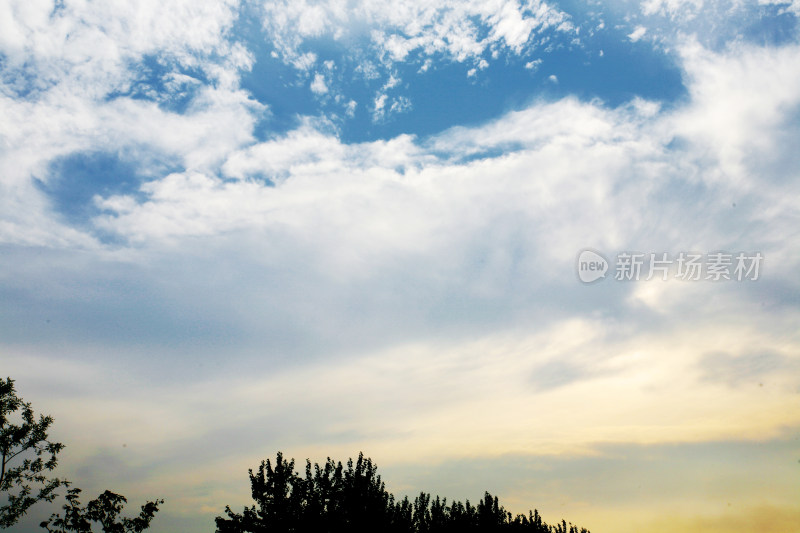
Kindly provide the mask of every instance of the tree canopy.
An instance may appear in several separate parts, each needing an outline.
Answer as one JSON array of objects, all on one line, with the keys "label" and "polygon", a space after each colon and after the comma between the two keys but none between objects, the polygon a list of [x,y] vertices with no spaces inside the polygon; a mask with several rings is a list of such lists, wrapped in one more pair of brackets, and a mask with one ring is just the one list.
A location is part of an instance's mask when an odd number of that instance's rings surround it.
[{"label": "tree canopy", "polygon": [[400,501],[387,491],[374,463],[360,453],[357,461],[349,460],[345,466],[328,458],[324,465],[306,463],[304,477],[296,473],[294,459],[287,461],[279,451],[274,466],[270,460],[262,461],[257,471],[249,470],[252,495],[255,505],[244,508],[242,513],[236,513],[226,506],[225,515],[216,517],[217,533],[258,533],[262,532],[291,533],[361,532],[414,533],[522,532],[543,533],[589,533],[587,529],[563,522],[552,525],[546,524],[536,510],[514,516],[500,505],[498,499],[487,492],[477,505],[455,501],[449,504],[445,499],[422,492],[412,501],[405,497]]}]

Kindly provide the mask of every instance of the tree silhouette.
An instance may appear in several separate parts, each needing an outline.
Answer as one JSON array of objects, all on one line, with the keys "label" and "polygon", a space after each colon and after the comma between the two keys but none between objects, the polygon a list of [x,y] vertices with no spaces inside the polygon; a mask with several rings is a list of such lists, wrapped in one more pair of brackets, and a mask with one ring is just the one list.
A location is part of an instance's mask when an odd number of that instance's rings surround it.
[{"label": "tree silhouette", "polygon": [[138,517],[130,518],[118,516],[127,500],[124,496],[106,490],[94,500],[89,501],[85,507],[81,506],[79,500],[80,489],[75,488],[68,491],[67,502],[63,507],[65,516],[54,514],[46,521],[39,525],[51,533],[92,533],[92,522],[99,523],[104,533],[140,533],[148,528],[158,509],[158,504],[163,504],[163,500],[149,501],[141,507],[141,511]]},{"label": "tree silhouette", "polygon": [[227,505],[225,511],[227,518],[217,517],[216,522],[218,532],[305,531],[363,531],[377,527],[386,531],[393,531],[394,505],[393,497],[387,493],[373,463],[360,455],[356,463],[349,459],[346,468],[330,459],[322,466],[315,464],[313,470],[309,461],[306,466],[304,479],[294,472],[294,460],[287,461],[279,451],[274,465],[268,460],[262,462],[256,473],[249,471],[252,496],[257,505],[245,508],[241,514],[234,513]]},{"label": "tree silhouette", "polygon": [[[54,470],[57,464],[57,454],[64,448],[63,444],[49,441],[47,432],[53,421],[53,417],[40,415],[37,421],[30,403],[25,402],[17,396],[13,381],[10,377],[0,381],[0,493],[7,495],[7,504],[0,506],[0,528],[10,527],[22,517],[32,505],[39,501],[52,501],[57,495],[54,491],[61,485],[68,485],[67,481],[56,478],[48,478],[48,472]],[[18,418],[17,423],[13,423],[12,418]]]},{"label": "tree silhouette", "polygon": [[347,531],[353,533],[369,532],[408,533],[528,532],[537,533],[589,533],[587,529],[562,522],[555,525],[547,525],[536,510],[524,515],[513,516],[501,506],[498,499],[487,492],[475,507],[469,501],[447,504],[447,500],[422,492],[412,502],[406,497],[399,502],[387,491],[372,461],[360,454],[357,461],[348,460],[347,467],[328,458],[323,466],[306,462],[304,479],[294,471],[294,460],[288,461],[278,451],[274,468],[270,460],[262,461],[257,473],[249,471],[253,499],[257,504],[246,508],[239,515],[226,506],[225,517],[219,516],[215,519],[218,533],[319,533]]},{"label": "tree silhouette", "polygon": [[[47,432],[53,422],[53,417],[40,415],[37,421],[30,404],[17,397],[12,378],[0,379],[0,493],[6,493],[7,503],[0,507],[0,528],[9,527],[17,522],[33,504],[39,501],[53,501],[57,495],[54,490],[61,486],[70,487],[70,482],[57,478],[48,479],[47,473],[55,469],[57,462],[57,454],[65,447],[62,443],[49,442]],[[92,533],[92,522],[98,522],[105,533],[139,533],[148,527],[163,500],[148,502],[142,506],[140,515],[135,518],[117,517],[127,501],[125,497],[107,490],[83,507],[79,501],[80,488],[68,489],[63,518],[58,514],[51,515],[50,519],[40,523],[41,527],[52,533]],[[39,485],[38,491],[34,492],[33,486]],[[15,424],[11,417],[18,419]]]}]

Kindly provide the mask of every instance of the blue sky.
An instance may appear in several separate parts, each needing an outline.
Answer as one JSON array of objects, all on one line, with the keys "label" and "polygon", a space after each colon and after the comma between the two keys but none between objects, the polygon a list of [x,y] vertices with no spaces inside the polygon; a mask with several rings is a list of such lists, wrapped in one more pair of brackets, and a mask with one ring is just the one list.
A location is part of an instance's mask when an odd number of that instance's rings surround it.
[{"label": "blue sky", "polygon": [[[117,490],[134,502],[165,497],[153,531],[211,531],[216,514],[248,503],[247,470],[279,450],[301,461],[371,455],[395,494],[429,491],[473,501],[489,489],[517,513],[537,506],[546,521],[571,520],[596,531],[746,531],[785,531],[799,521],[800,339],[798,333],[800,74],[797,3],[653,0],[647,2],[383,1],[316,2],[190,1],[92,2],[11,0],[0,7],[0,369],[37,408],[56,417],[55,436],[67,444],[59,470],[87,491]],[[621,252],[762,254],[758,280],[699,281],[666,280],[617,281],[614,260]],[[589,247],[611,262],[609,276],[588,285],[578,279],[575,258]],[[54,509],[43,506],[12,531],[30,531]]]}]

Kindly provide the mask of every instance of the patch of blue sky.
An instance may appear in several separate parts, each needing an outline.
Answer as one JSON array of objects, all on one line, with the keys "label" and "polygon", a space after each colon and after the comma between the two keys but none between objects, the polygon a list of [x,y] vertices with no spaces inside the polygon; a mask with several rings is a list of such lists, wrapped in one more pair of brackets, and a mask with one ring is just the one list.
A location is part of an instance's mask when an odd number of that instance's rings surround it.
[{"label": "patch of blue sky", "polygon": [[744,25],[742,33],[744,38],[751,42],[761,45],[776,46],[798,41],[798,19],[795,14],[786,11],[786,4],[759,6],[759,16],[753,17]]},{"label": "patch of blue sky", "polygon": [[679,70],[667,56],[642,43],[626,43],[618,35],[608,36],[601,34],[593,39],[590,47],[582,47],[563,41],[533,58],[509,56],[502,60],[491,61],[485,69],[476,71],[472,77],[468,76],[471,66],[458,63],[439,65],[425,73],[409,76],[409,96],[414,112],[400,115],[384,126],[384,135],[403,133],[431,134],[456,125],[475,125],[528,105],[534,100],[556,100],[571,95],[587,101],[598,99],[613,107],[627,102],[636,96],[670,103],[685,93]]},{"label": "patch of blue sky", "polygon": [[115,195],[130,195],[141,201],[145,199],[139,188],[143,182],[154,175],[164,175],[180,169],[177,165],[171,165],[164,162],[151,163],[139,161],[137,156],[132,154],[128,156],[118,153],[92,151],[74,153],[54,160],[49,166],[47,174],[35,180],[36,185],[48,198],[57,214],[70,224],[80,227],[88,227],[93,217],[99,215],[101,211],[94,200],[96,195],[103,198]]},{"label": "patch of blue sky", "polygon": [[156,102],[162,110],[181,114],[185,113],[198,91],[211,82],[201,69],[188,67],[177,62],[154,55],[146,55],[140,60],[128,65],[128,71],[134,73],[134,78],[128,86],[113,91],[106,96],[106,101],[122,97],[138,100],[147,100]]},{"label": "patch of blue sky", "polygon": [[[310,81],[308,73],[299,70],[272,55],[273,49],[262,37],[255,42],[251,41],[247,43],[248,48],[255,56],[256,60],[251,70],[241,75],[240,86],[251,94],[254,99],[268,106],[269,111],[264,118],[257,122],[254,135],[261,140],[292,130],[296,127],[300,116],[315,116],[320,113],[322,105],[309,88]],[[324,49],[318,48],[314,51],[319,55],[321,60],[334,55],[331,53],[323,54]]]},{"label": "patch of blue sky", "polygon": [[[636,96],[669,104],[685,95],[680,71],[670,58],[643,43],[626,43],[618,39],[597,36],[590,49],[564,44],[533,59],[522,57],[510,57],[503,61],[490,62],[488,67],[475,73],[474,78],[468,76],[470,66],[458,63],[441,64],[422,74],[404,76],[409,88],[408,95],[413,107],[412,112],[397,115],[388,123],[364,127],[380,136],[392,136],[400,133],[431,134],[456,125],[470,126],[485,122],[510,111],[522,108],[537,100],[555,100],[572,95],[586,101],[599,100],[612,107],[624,104]],[[358,126],[354,125],[352,134],[358,135]]]},{"label": "patch of blue sky", "polygon": [[[507,51],[492,59],[488,50],[484,55],[486,63],[481,66],[478,59],[459,62],[443,55],[427,56],[419,50],[413,51],[403,61],[386,65],[366,41],[352,48],[329,38],[304,41],[302,51],[315,55],[314,65],[307,70],[298,69],[282,61],[263,38],[246,43],[256,59],[253,69],[242,77],[241,86],[260,102],[269,106],[270,114],[257,126],[256,137],[262,139],[283,133],[297,126],[300,116],[324,116],[332,120],[344,142],[360,142],[391,138],[403,133],[424,137],[458,125],[466,126],[480,124],[539,100],[555,100],[572,95],[586,101],[598,100],[611,107],[622,105],[636,97],[659,101],[667,107],[685,95],[680,69],[672,57],[647,42],[631,42],[623,29],[602,29],[579,44],[570,36],[553,33],[545,38],[547,45],[516,55]],[[317,73],[326,83],[325,92],[315,94],[310,87]],[[349,114],[345,110],[350,101],[357,103]]]}]

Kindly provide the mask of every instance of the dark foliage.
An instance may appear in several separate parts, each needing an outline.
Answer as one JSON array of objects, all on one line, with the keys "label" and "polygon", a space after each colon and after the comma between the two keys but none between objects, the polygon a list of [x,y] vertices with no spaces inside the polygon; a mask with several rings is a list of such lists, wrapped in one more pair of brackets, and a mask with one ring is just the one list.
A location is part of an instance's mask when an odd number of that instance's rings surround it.
[{"label": "dark foliage", "polygon": [[426,533],[513,532],[550,533],[590,533],[585,529],[563,522],[553,525],[546,524],[536,510],[516,517],[508,512],[488,493],[474,506],[468,501],[447,503],[447,499],[432,498],[430,494],[420,493],[412,502],[406,497],[398,502],[386,489],[372,461],[360,454],[357,461],[349,460],[346,467],[328,458],[324,465],[306,463],[304,477],[296,473],[294,460],[286,461],[279,451],[274,465],[268,460],[262,462],[257,472],[249,471],[254,506],[245,508],[240,515],[226,506],[225,517],[216,517],[217,533],[328,533],[349,532]]},{"label": "dark foliage", "polygon": [[92,533],[92,523],[99,523],[104,533],[140,533],[148,528],[158,509],[158,505],[163,503],[163,499],[149,502],[142,506],[139,516],[134,518],[118,517],[127,499],[123,496],[107,490],[83,507],[78,499],[81,490],[76,488],[68,490],[67,503],[63,506],[64,516],[55,513],[46,521],[39,525],[51,533]]},{"label": "dark foliage", "polygon": [[37,421],[30,403],[26,403],[16,395],[14,381],[10,378],[0,380],[0,498],[5,497],[5,504],[0,499],[0,528],[10,527],[22,517],[32,505],[39,501],[52,501],[56,496],[55,490],[62,485],[69,485],[66,481],[56,478],[48,478],[48,472],[54,470],[57,464],[57,455],[64,447],[62,443],[49,442],[48,437],[48,430],[53,422],[53,417],[40,415]]}]

